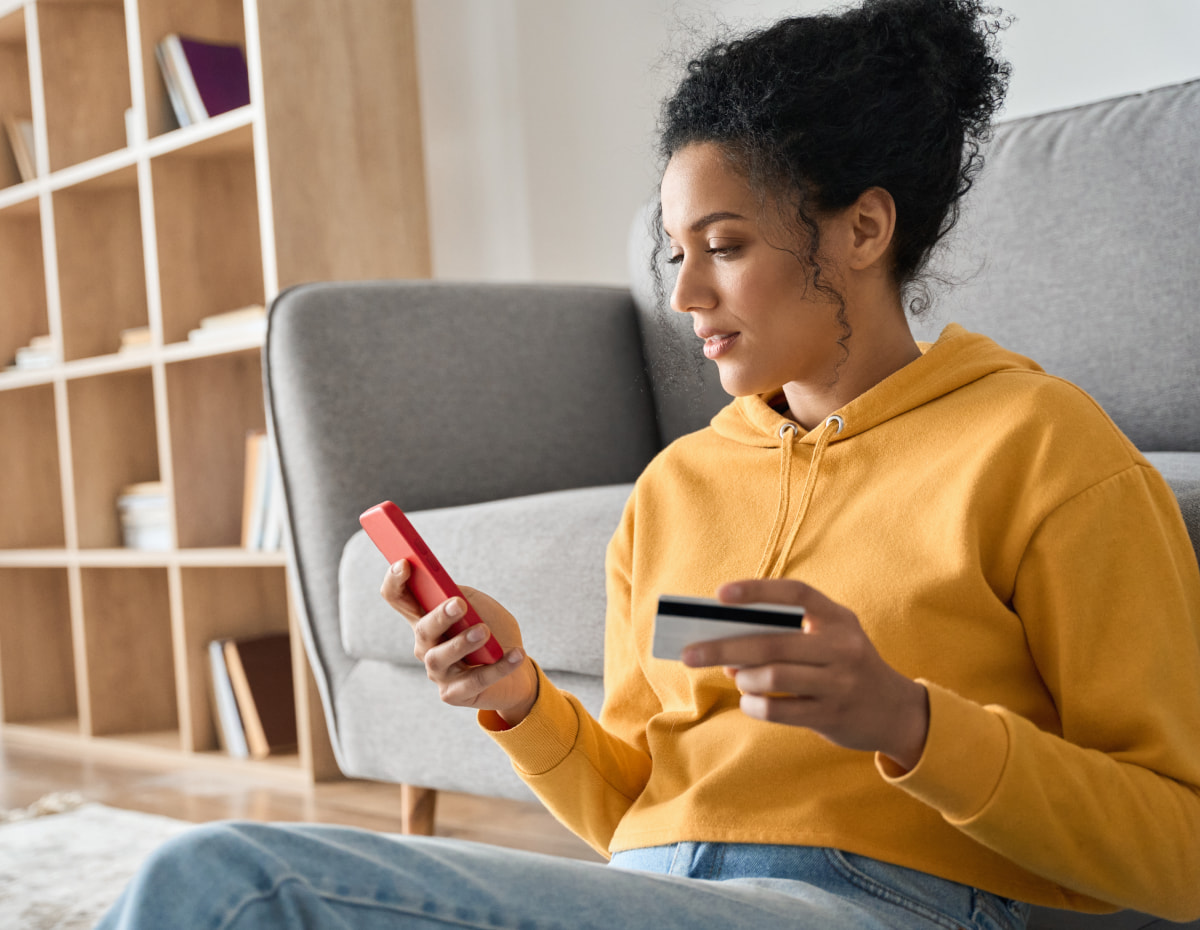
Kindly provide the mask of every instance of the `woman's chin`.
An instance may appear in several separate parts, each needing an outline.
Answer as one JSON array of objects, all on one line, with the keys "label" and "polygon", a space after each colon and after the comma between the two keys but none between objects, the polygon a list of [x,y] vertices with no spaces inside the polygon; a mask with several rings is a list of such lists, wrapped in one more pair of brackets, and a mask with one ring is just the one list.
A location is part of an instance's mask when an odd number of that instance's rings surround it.
[{"label": "woman's chin", "polygon": [[754,379],[746,377],[746,373],[738,370],[735,366],[718,363],[717,364],[722,389],[728,394],[734,397],[751,396],[776,391],[780,385],[763,385],[760,379]]}]

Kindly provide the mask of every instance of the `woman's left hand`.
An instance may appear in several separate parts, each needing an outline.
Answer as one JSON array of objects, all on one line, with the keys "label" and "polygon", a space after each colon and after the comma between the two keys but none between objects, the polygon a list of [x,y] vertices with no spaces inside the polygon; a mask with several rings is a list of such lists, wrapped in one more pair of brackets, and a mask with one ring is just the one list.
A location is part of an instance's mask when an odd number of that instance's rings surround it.
[{"label": "woman's left hand", "polygon": [[906,771],[916,766],[923,751],[929,724],[928,698],[924,686],[896,671],[882,659],[852,611],[801,582],[785,579],[759,579],[729,583],[717,591],[718,600],[731,604],[772,603],[805,607],[804,631],[791,634],[755,635],[694,643],[684,651],[683,660],[689,667],[723,666],[742,693],[741,711],[758,719],[809,728],[843,748],[880,752]]}]

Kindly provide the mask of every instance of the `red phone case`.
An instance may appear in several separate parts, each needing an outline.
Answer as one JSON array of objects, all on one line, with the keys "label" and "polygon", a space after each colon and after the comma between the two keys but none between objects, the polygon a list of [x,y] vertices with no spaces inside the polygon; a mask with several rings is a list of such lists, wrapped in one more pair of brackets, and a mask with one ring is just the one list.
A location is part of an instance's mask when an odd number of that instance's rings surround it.
[{"label": "red phone case", "polygon": [[[467,613],[449,628],[446,637],[456,636],[470,626],[483,622],[399,507],[390,501],[385,501],[362,513],[358,521],[391,565],[403,558],[409,562],[411,571],[407,586],[423,610],[429,612],[450,598],[461,597],[467,606]],[[503,656],[503,650],[493,635],[486,642],[465,658],[468,663],[479,665],[493,664]]]}]

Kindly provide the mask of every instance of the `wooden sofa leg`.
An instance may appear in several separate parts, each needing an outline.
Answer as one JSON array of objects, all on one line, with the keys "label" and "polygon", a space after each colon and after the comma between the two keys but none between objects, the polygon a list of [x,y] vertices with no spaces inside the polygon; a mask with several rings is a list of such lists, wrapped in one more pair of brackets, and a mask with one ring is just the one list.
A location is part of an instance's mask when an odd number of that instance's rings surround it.
[{"label": "wooden sofa leg", "polygon": [[404,834],[430,836],[434,835],[434,827],[437,790],[404,784],[401,788],[401,806],[402,830]]}]

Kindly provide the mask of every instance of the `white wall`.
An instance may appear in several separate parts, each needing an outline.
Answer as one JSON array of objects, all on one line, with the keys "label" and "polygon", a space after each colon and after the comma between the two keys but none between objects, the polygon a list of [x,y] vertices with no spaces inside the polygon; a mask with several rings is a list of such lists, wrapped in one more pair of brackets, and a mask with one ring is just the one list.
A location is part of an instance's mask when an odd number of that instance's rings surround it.
[{"label": "white wall", "polygon": [[[719,21],[737,27],[828,8],[823,0],[415,0],[435,277],[454,279],[626,282],[625,241],[633,212],[653,191],[658,174],[652,147],[658,102],[674,83],[683,51],[705,40]],[[1002,36],[1002,48],[1015,68],[1003,117],[1020,116],[1200,77],[1200,3],[1195,0],[1009,0],[1001,5],[1017,20]]]}]

